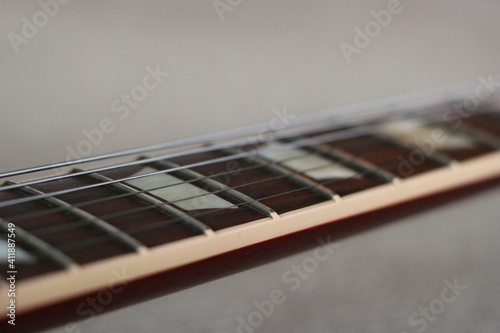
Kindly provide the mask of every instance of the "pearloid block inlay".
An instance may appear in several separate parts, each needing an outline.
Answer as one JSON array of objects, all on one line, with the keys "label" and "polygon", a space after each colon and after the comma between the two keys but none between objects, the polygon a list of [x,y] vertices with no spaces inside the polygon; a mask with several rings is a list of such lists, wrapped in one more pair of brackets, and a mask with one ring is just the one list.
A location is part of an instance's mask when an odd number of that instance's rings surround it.
[{"label": "pearloid block inlay", "polygon": [[[22,248],[17,245],[16,244],[15,253],[15,260],[16,262],[25,263],[32,263],[36,261],[36,258]],[[0,237],[0,261],[3,262],[7,262],[8,256],[8,244],[6,239],[1,239]]]},{"label": "pearloid block inlay", "polygon": [[[162,173],[127,181],[127,183],[172,203],[185,210],[211,209],[226,208],[237,208],[237,206],[192,184],[166,173]],[[140,175],[159,171],[150,167],[146,167],[133,175]]]},{"label": "pearloid block inlay", "polygon": [[384,128],[382,134],[393,138],[409,145],[418,146],[424,143],[431,143],[438,149],[467,149],[474,148],[475,145],[473,141],[467,137],[445,131],[436,126],[428,125],[417,119],[409,119],[389,123]]},{"label": "pearloid block inlay", "polygon": [[303,173],[309,177],[318,180],[337,178],[351,178],[360,176],[357,172],[340,164],[316,154],[302,149],[291,149],[287,144],[271,143],[259,149],[259,154],[269,159],[300,173]]}]

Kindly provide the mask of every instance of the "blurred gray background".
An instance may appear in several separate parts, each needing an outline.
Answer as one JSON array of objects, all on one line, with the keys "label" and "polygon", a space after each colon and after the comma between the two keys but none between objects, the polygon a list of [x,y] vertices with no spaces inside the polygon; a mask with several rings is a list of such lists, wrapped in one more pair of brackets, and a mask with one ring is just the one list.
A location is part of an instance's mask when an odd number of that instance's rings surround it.
[{"label": "blurred gray background", "polygon": [[[271,120],[272,110],[286,107],[289,113],[302,114],[500,73],[500,5],[499,1],[401,0],[399,12],[348,64],[339,46],[342,42],[354,44],[355,27],[361,28],[374,19],[370,11],[386,10],[390,1],[308,1],[220,0],[227,10],[219,17],[213,1],[72,1],[51,9],[53,14],[45,23],[38,1],[3,0],[0,9],[0,171],[64,160],[86,138],[84,132],[98,128],[102,119],[110,119],[113,129],[86,153],[92,155]],[[440,297],[445,279],[462,281],[469,287],[433,321],[428,323],[427,332],[500,332],[498,296],[499,253],[498,202],[500,194],[498,188],[405,219],[398,223],[345,240],[336,254],[296,291],[287,295],[287,300],[254,332],[417,332],[409,323],[410,314]],[[256,309],[252,301],[265,299],[274,288],[289,288],[280,281],[282,273],[311,254],[305,252],[258,268],[78,324],[83,332],[236,332],[237,316],[246,316]],[[114,113],[112,105],[116,99],[142,85],[148,66],[170,74],[121,120],[124,112]],[[41,20],[36,32],[28,28],[35,20]]]},{"label": "blurred gray background", "polygon": [[[273,108],[286,109],[292,114],[301,114],[466,80],[500,72],[498,27],[500,19],[500,4],[496,1],[422,1],[401,0],[401,10],[359,54],[354,54],[349,65],[339,47],[342,42],[354,44],[355,27],[361,28],[374,19],[370,11],[386,10],[390,1],[307,1],[219,0],[233,10],[224,12],[222,22],[212,1],[72,1],[59,7],[57,13],[44,22],[37,1],[3,0],[0,5],[0,166],[1,171],[67,159],[67,146],[74,149],[85,137],[81,131],[96,129],[103,118],[112,119],[114,127],[112,133],[106,134],[100,144],[92,146],[91,155],[133,147],[270,120]],[[142,83],[147,65],[171,74],[122,120],[111,109],[112,102]],[[18,43],[16,54],[9,37],[14,34],[23,38],[24,17],[33,24],[35,17],[42,25],[34,36]]]}]

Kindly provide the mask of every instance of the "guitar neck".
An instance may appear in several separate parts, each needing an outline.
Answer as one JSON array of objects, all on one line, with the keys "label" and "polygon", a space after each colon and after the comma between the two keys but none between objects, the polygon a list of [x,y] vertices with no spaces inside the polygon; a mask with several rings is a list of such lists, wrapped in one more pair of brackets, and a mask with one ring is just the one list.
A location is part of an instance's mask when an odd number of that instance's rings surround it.
[{"label": "guitar neck", "polygon": [[[494,103],[484,104],[466,115],[455,108],[453,101],[404,110],[405,104],[399,104],[397,112],[365,112],[365,116],[343,116],[333,113],[294,123],[277,118],[259,128],[251,135],[217,138],[175,147],[165,146],[143,149],[144,155],[124,158],[129,152],[63,164],[72,166],[71,172],[16,182],[11,180],[24,172],[30,176],[37,171],[47,171],[62,164],[0,174],[6,181],[0,189],[0,229],[2,242],[15,244],[15,251],[7,251],[1,266],[0,275],[15,276],[17,289],[23,291],[16,293],[17,313],[23,313],[77,296],[137,279],[320,225],[490,178],[500,176],[500,108]],[[2,297],[0,306],[5,309],[11,300]],[[8,285],[2,283],[0,293],[7,296]],[[99,160],[99,166],[90,163]]]}]

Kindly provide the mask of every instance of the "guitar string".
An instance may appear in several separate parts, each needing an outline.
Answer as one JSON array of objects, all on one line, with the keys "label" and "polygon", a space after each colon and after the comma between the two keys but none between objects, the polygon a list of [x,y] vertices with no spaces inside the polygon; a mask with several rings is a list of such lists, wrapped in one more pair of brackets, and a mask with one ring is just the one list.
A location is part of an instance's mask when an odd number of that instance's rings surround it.
[{"label": "guitar string", "polygon": [[[137,188],[137,192],[134,193],[126,192],[112,196],[109,196],[104,198],[85,201],[74,204],[71,205],[76,208],[80,208],[89,205],[102,203],[108,201],[122,198],[133,197],[138,194],[142,194],[147,192],[166,188],[178,185],[194,183],[206,179],[210,179],[229,174],[234,171],[228,172],[226,171],[215,174],[208,176],[199,177],[184,181],[181,181],[167,185],[163,186],[155,187],[147,189],[141,189]],[[46,214],[39,214],[39,212],[32,212],[20,214],[9,216],[4,217],[11,222],[15,222],[31,218],[35,218],[41,216],[55,213],[67,211],[67,208],[63,207],[56,207],[45,210]],[[252,165],[252,166],[240,169],[237,171],[245,171],[253,169],[263,167],[260,165]],[[271,162],[264,165],[267,166],[275,164],[275,162]]]},{"label": "guitar string", "polygon": [[[11,222],[18,222],[30,218],[34,218],[43,215],[47,215],[52,213],[65,211],[67,210],[63,207],[44,210],[44,214],[39,214],[38,212],[27,213],[18,215],[6,216],[5,218]],[[206,178],[217,177],[234,173],[234,171],[229,172],[223,172],[207,177],[200,177],[183,182],[142,190],[138,190],[138,192],[143,193],[153,191],[155,190],[190,182],[196,182]],[[282,178],[289,178],[302,173],[307,172],[307,170],[300,172],[294,172],[290,170],[288,174],[271,177],[267,177],[259,181],[241,184],[237,186],[230,187],[231,190],[261,182]],[[268,165],[274,165],[285,162],[292,159],[302,158],[309,155],[313,156],[318,154],[311,152],[277,162],[269,162],[264,164],[254,165],[246,168],[242,168],[237,170],[239,172],[251,169],[264,167]],[[75,205],[73,207],[80,207],[86,204],[93,204],[124,197],[137,195],[133,193],[126,193],[118,195],[106,197],[101,199],[93,200]],[[221,189],[220,190],[212,191],[205,194],[184,198],[180,201],[193,199],[211,194],[222,193],[229,189]],[[69,221],[63,225],[68,226],[73,223],[85,221],[86,220],[78,220],[76,221]],[[29,231],[39,236],[40,229],[36,229]],[[112,216],[105,215],[103,216],[96,216],[96,218],[104,219]],[[121,211],[121,215],[127,215],[129,210]],[[364,174],[358,171],[358,174],[362,175]],[[170,204],[177,202],[175,201],[171,201]],[[331,160],[333,162],[339,163],[339,162]],[[49,226],[48,226],[45,228],[53,228]],[[146,206],[146,210],[150,208]],[[71,227],[64,227],[68,229]]]},{"label": "guitar string", "polygon": [[[402,94],[388,98],[384,98],[336,108],[304,115],[299,115],[290,120],[290,127],[299,127],[312,122],[318,122],[334,118],[348,122],[350,118],[363,118],[375,117],[392,113],[397,110],[399,105],[405,105],[404,109],[432,108],[436,106],[454,103],[465,98],[472,93],[478,82],[474,81],[467,81],[443,87],[438,87],[415,92]],[[159,150],[169,149],[196,144],[200,142],[229,139],[241,135],[250,135],[261,130],[265,124],[256,124],[234,129],[225,130],[210,134],[197,136],[192,138],[175,140],[170,142],[156,144],[110,153],[68,161],[55,163],[0,173],[0,178],[4,178],[47,170],[109,159]]]},{"label": "guitar string", "polygon": [[[136,154],[142,154],[148,152],[170,149],[192,145],[202,142],[214,142],[227,139],[233,139],[247,135],[250,136],[260,133],[260,130],[270,126],[263,124],[256,124],[248,127],[223,131],[224,135],[219,135],[219,133],[215,133],[199,136],[193,138],[176,140],[172,142],[163,143],[144,147],[96,156],[63,162],[58,162],[46,165],[0,173],[0,178],[5,178],[24,174],[28,173],[32,173],[81,164],[93,162]],[[307,120],[308,115],[297,116],[304,117],[304,121],[298,121],[298,124],[291,124],[281,131],[289,131],[298,127],[308,126],[311,122]],[[324,120],[332,120],[353,121],[349,118],[360,119],[364,115],[349,115],[335,118],[333,114],[329,118]],[[48,181],[57,180],[56,176],[47,179]],[[380,114],[384,114],[389,111],[381,109]],[[265,133],[275,133],[276,131],[269,130]],[[171,158],[172,156],[165,155],[165,158]],[[123,165],[116,165],[117,168]],[[366,119],[370,118],[366,115]]]},{"label": "guitar string", "polygon": [[[86,247],[91,246],[108,241],[113,239],[113,236],[108,234],[102,234],[75,241],[69,242],[69,241],[56,244],[57,248],[65,251],[69,251],[77,249],[81,247]],[[318,182],[313,185],[299,187],[288,191],[249,200],[242,202],[234,203],[234,205],[238,207],[252,203],[257,202],[271,198],[293,193],[306,190],[310,190],[316,187],[323,186],[340,180],[338,179],[330,179],[330,180]],[[137,234],[141,232],[159,229],[172,223],[177,221],[182,222],[182,219],[178,218],[173,218],[172,220],[160,221],[156,223],[134,228],[124,231],[125,232],[130,235]],[[197,219],[200,219],[207,215],[213,214],[227,209],[223,208],[219,208],[198,214],[192,216]],[[109,216],[100,216],[103,218],[109,219],[119,217],[122,215],[128,215],[118,211],[117,213],[109,214]],[[127,211],[143,211],[156,208],[152,206],[146,206]],[[366,171],[359,174],[364,175],[371,172]],[[331,201],[327,199],[319,203]],[[114,226],[119,226],[117,222]],[[266,218],[264,215],[262,218]]]},{"label": "guitar string", "polygon": [[[107,197],[100,200],[104,201],[113,199],[113,197],[112,197]],[[145,192],[155,190],[153,189],[147,189],[139,192]],[[203,178],[198,178],[196,179],[190,180],[189,182],[193,181],[197,181]],[[225,190],[220,190],[216,193],[227,191]],[[125,196],[122,194],[115,197],[120,197]],[[221,174],[212,175],[214,176],[218,176],[224,173],[219,173]],[[211,193],[204,194],[204,195],[208,195],[215,192],[209,192]],[[188,200],[193,198],[185,198],[187,199],[182,199],[184,200]],[[54,211],[47,212],[47,210],[43,211],[47,213],[53,212]],[[180,183],[178,183],[174,184],[168,186],[172,186],[178,184]],[[247,184],[242,184],[242,186],[249,185]],[[66,209],[62,208],[58,210],[64,210]],[[285,161],[280,161],[280,163],[283,163]],[[286,176],[284,177],[290,177],[290,175]],[[38,214],[34,214],[35,217]],[[19,220],[21,219],[17,219],[15,220]],[[33,217],[33,216],[34,215],[30,216]],[[99,218],[99,216],[96,217]]]},{"label": "guitar string", "polygon": [[[290,174],[272,177],[267,177],[258,181],[246,183],[231,187],[230,189],[234,189],[258,183],[280,178],[288,178],[296,175],[300,175],[309,170],[310,169],[299,172],[294,172],[290,171]],[[105,220],[149,209],[157,208],[152,206],[144,206],[146,207],[141,207],[131,210],[122,211],[116,214],[117,213],[108,214],[96,217]],[[50,234],[49,230],[53,232],[59,232],[61,228],[56,228],[53,226],[46,226],[48,227],[31,230],[29,231],[36,235]],[[176,201],[169,202],[169,204],[174,204],[178,201],[183,201],[193,199],[211,194],[215,194],[224,192],[228,189],[219,189],[221,190],[212,191],[208,193],[181,199]],[[69,221],[63,225],[62,229],[69,229],[70,222],[85,222],[85,220],[80,220],[78,221]],[[364,172],[360,172],[357,170],[359,175],[363,176],[368,173],[373,173],[373,171],[368,170]],[[315,153],[308,153],[298,157],[294,157],[290,159],[299,158],[308,155],[315,155]],[[142,192],[152,191],[157,188],[149,189],[141,191]],[[213,176],[218,176],[221,174],[230,174],[229,173],[220,173]],[[282,160],[278,162],[281,163],[286,162],[286,160]],[[250,167],[251,168],[263,166],[261,165]],[[190,181],[197,181],[200,179],[198,178]],[[271,164],[279,164],[275,162],[270,163]],[[240,169],[237,171],[242,171],[245,169]],[[299,187],[297,190],[304,189]],[[333,162],[340,163],[337,161],[331,161]],[[118,226],[119,222],[114,225]],[[8,220],[12,221],[12,217]],[[110,198],[106,197],[105,200]],[[209,212],[212,213],[213,209]],[[320,184],[316,185],[320,187]],[[312,168],[317,169],[318,167]],[[77,225],[80,226],[80,223]],[[162,188],[164,187],[157,187]]]},{"label": "guitar string", "polygon": [[[37,212],[33,213],[25,213],[29,215],[25,218],[30,218],[35,217],[39,215],[44,215],[52,213],[59,211],[64,211],[66,208],[55,208],[51,210],[45,210],[43,214],[37,214]],[[118,195],[104,198],[100,200],[90,200],[87,204],[94,203],[104,201],[127,196],[132,196],[135,194],[122,194]],[[19,218],[24,214],[9,216],[7,218],[13,221],[21,220],[23,218]],[[211,178],[206,176],[202,178],[201,177],[187,181],[182,183],[193,182],[198,181],[205,178]],[[74,205],[76,207],[82,206],[86,204],[86,202],[82,202],[82,203]],[[141,193],[154,190],[158,188],[150,189],[140,191]],[[224,173],[220,173],[210,176],[215,177],[225,174]],[[169,185],[164,187],[179,185],[179,183]],[[188,200],[191,198],[187,198],[184,200]],[[209,193],[205,194],[209,196]],[[16,217],[13,220],[12,217]],[[281,163],[284,161],[280,161]]]},{"label": "guitar string", "polygon": [[[50,177],[41,178],[31,181],[20,182],[12,185],[5,185],[0,188],[0,192],[22,187],[23,186],[29,186],[51,181],[59,180],[75,176],[112,170],[123,167],[145,164],[163,159],[168,159],[191,154],[207,152],[219,149],[231,148],[232,146],[244,145],[252,142],[247,139],[234,140],[226,144],[220,143],[193,149],[189,149],[184,151],[158,156],[147,160],[134,161],[100,168],[86,170],[76,173],[59,175]],[[276,131],[267,131],[266,134],[272,134],[276,137],[258,141],[262,143],[269,141],[288,138],[286,137],[297,136],[303,134],[301,129],[294,127]],[[422,110],[405,111],[407,112],[403,114],[407,116],[420,115],[425,115],[444,108],[441,106],[436,106],[433,108]],[[334,124],[324,125],[317,130],[331,130],[343,127],[345,127],[345,122],[338,125]],[[305,128],[310,127],[315,123],[301,125]],[[282,132],[289,132],[292,131],[292,133],[280,135],[278,134]],[[251,135],[257,135],[261,132],[253,133]],[[299,131],[295,134],[292,130]],[[333,117],[330,121],[336,120]],[[6,178],[1,175],[0,174],[1,178]],[[402,114],[397,114],[401,116]],[[363,118],[359,116],[358,118]]]},{"label": "guitar string", "polygon": [[[137,179],[163,173],[169,173],[190,168],[247,157],[255,154],[258,149],[244,153],[239,153],[234,155],[191,164],[143,174],[127,177],[110,181],[53,192],[0,202],[0,208],[32,201],[69,193],[112,184],[129,180]],[[377,124],[378,125],[362,126],[365,131],[361,131],[358,127],[352,127],[345,130],[341,130],[321,136],[315,141],[309,138],[286,144],[289,149],[295,149],[316,144],[322,144],[321,139],[332,141],[358,137],[369,134],[375,134],[380,132],[387,123]],[[117,168],[113,166],[81,171],[58,176],[57,180],[68,178],[72,178],[83,175],[105,171]],[[49,181],[45,179],[42,179],[4,186],[1,190],[8,190],[37,184]],[[123,164],[125,166],[130,166],[147,164],[165,159],[163,155],[139,160]],[[223,149],[234,148],[232,144],[227,144],[222,147],[217,145],[211,146],[211,150],[219,150]],[[168,155],[174,157],[187,155],[182,152],[181,153]],[[420,113],[414,117],[422,117]],[[431,118],[428,122],[435,122]]]},{"label": "guitar string", "polygon": [[[94,204],[125,197],[132,197],[140,193],[144,193],[160,189],[162,189],[181,184],[197,182],[206,179],[214,178],[222,176],[229,175],[235,171],[225,171],[227,172],[222,172],[209,176],[198,177],[196,178],[171,184],[164,186],[155,187],[150,189],[143,189],[145,190],[138,189],[136,193],[124,193],[99,199],[90,200],[75,204],[73,206],[78,208],[90,204]],[[16,222],[30,218],[33,218],[58,212],[65,212],[67,209],[63,207],[57,207],[55,208],[49,209],[42,212],[34,212],[5,216],[6,219],[12,222]],[[236,171],[243,171],[258,168],[262,168],[266,166],[278,165],[291,159],[308,156],[316,156],[316,153],[311,152],[302,155],[293,157],[289,159],[285,159],[278,162],[272,161],[265,163],[238,169]],[[290,172],[290,173],[275,178],[286,177],[291,177],[299,173]],[[198,196],[193,196],[182,199],[187,200],[194,198]],[[251,185],[251,183],[240,184],[240,186]],[[211,192],[203,195],[208,195],[214,192]],[[228,189],[233,189],[237,187],[232,187]],[[101,216],[95,216],[98,218]],[[227,189],[221,190],[226,191]]]},{"label": "guitar string", "polygon": [[[135,161],[98,168],[86,170],[76,173],[59,175],[57,176],[41,178],[31,181],[20,182],[12,185],[5,185],[0,188],[0,192],[22,187],[23,186],[29,186],[51,181],[60,180],[74,176],[83,175],[91,173],[97,173],[112,170],[123,167],[145,164],[164,159],[168,159],[198,153],[202,153],[220,149],[231,148],[235,146],[240,146],[253,143],[247,138],[245,139],[235,140],[225,144],[220,143],[193,149],[190,149],[179,152],[163,155],[144,160]],[[272,140],[282,139],[293,136],[301,135],[303,133],[294,133],[283,135],[277,135],[278,131],[269,131],[265,134],[274,134],[275,137],[265,140],[259,140],[263,143]],[[325,125],[323,129],[333,129],[340,128],[344,125],[337,125],[337,126],[330,124],[330,126]],[[292,129],[288,128],[281,131],[282,132],[288,132]],[[414,113],[408,112],[409,115],[413,114],[417,114],[418,110],[413,112]],[[433,111],[431,110],[425,110],[426,113]],[[252,133],[253,136],[259,133]],[[303,127],[307,127],[305,124]]]},{"label": "guitar string", "polygon": [[[274,180],[290,178],[296,176],[301,176],[306,172],[314,170],[323,167],[321,166],[308,169],[298,172],[290,170],[290,174],[272,176],[252,182],[242,184],[231,187],[228,189],[220,189],[208,192],[208,193],[166,202],[160,204],[169,204],[167,205],[175,204],[180,201],[193,200],[212,194],[223,193],[230,189],[234,189],[236,190],[242,187],[253,185]],[[57,231],[55,226],[48,226],[32,230],[30,230],[31,233],[38,236],[50,234],[61,231],[63,229],[65,230],[77,227],[83,224],[89,224],[88,220],[82,219],[69,221],[68,222],[57,226]],[[97,216],[96,217],[103,220],[119,217],[151,209],[157,208],[157,206],[146,205],[146,206],[118,212]],[[141,190],[140,192],[144,193],[164,188],[166,188],[162,186],[151,189]],[[364,176],[372,172],[365,170],[360,171],[356,170],[358,175]],[[245,169],[262,168],[264,165],[256,165]],[[286,160],[280,161],[280,163],[297,158],[295,157]],[[296,187],[297,190],[305,189],[305,187]],[[122,223],[118,222],[112,225],[118,226]],[[218,209],[213,209],[208,213],[212,213]],[[238,169],[238,172],[245,171],[244,169]],[[303,156],[310,155],[314,155],[314,153],[302,155]],[[265,165],[277,164],[273,162],[272,163],[268,163]],[[75,221],[80,225],[73,225]],[[321,186],[321,184],[317,183],[317,187]],[[6,218],[11,222],[13,221],[9,218]]]},{"label": "guitar string", "polygon": [[[8,202],[11,205],[17,204],[18,201],[27,202],[37,200],[42,197],[52,197],[56,195],[69,193],[93,188],[103,184],[106,185],[132,179],[140,178],[140,176],[134,176],[114,180],[106,182],[97,183],[91,185],[73,188],[68,190],[64,190],[46,193],[42,195],[31,196],[24,198],[7,201],[3,202],[6,207]],[[288,143],[285,150],[305,147],[316,144],[321,144],[325,142],[335,142],[339,132],[335,132],[322,135],[316,135],[316,137],[312,137],[305,139],[298,140],[292,144]],[[146,177],[155,174],[161,174],[175,171],[187,168],[192,168],[200,165],[200,163],[195,163],[193,164],[189,164],[181,167],[162,170],[142,175],[140,175]],[[212,160],[211,161],[217,162],[241,158],[234,155],[225,157]],[[368,131],[373,134],[378,132],[373,131]],[[79,173],[74,173],[73,177]],[[173,184],[165,187],[177,185]],[[253,151],[251,155],[256,154]],[[340,139],[344,139],[343,135]],[[358,128],[355,129],[360,132]],[[14,216],[10,216],[11,219]],[[364,134],[366,134],[365,130]]]},{"label": "guitar string", "polygon": [[[309,188],[311,187],[320,186],[327,183],[330,183],[332,181],[326,181],[328,182],[320,182],[316,185],[300,188],[298,188],[294,190],[282,193],[279,193],[272,196],[284,195],[284,194]],[[268,197],[264,197],[262,198],[252,199],[251,201],[240,203],[237,205],[248,204],[249,202],[260,201],[258,200],[263,200]],[[214,210],[210,211],[206,213],[208,214],[214,213]],[[194,217],[198,217],[205,214],[199,214]],[[192,198],[182,199],[183,200],[188,200],[194,198],[193,196]],[[240,186],[244,186],[249,184],[243,184]],[[215,192],[211,192],[205,195],[207,195]],[[168,223],[172,223],[171,219]],[[338,181],[338,179],[334,180],[331,180],[334,181]],[[132,231],[128,230],[129,234]],[[145,206],[149,209],[151,207]],[[107,218],[111,218],[108,215]],[[301,172],[307,172],[305,171],[307,170],[303,171]],[[267,178],[266,180],[262,180],[264,181],[268,180]],[[219,190],[222,191],[226,191],[224,190]],[[294,174],[298,174],[300,173],[296,173]],[[127,212],[124,213],[127,214]],[[369,172],[368,170],[367,173]]]},{"label": "guitar string", "polygon": [[[152,172],[139,175],[136,175],[90,185],[73,188],[36,195],[23,198],[9,200],[0,202],[0,208],[23,203],[69,193],[108,185],[125,181],[142,178],[163,173],[171,173],[176,171],[208,165],[215,163],[223,162],[253,156],[258,149],[250,151],[236,154],[229,156],[222,157],[209,160]],[[324,136],[329,136],[332,140],[336,138],[341,139],[350,138],[368,134],[375,132],[365,132],[361,134],[352,135],[355,133],[359,133],[359,129],[355,131],[351,130],[345,134],[341,131],[326,135]],[[143,160],[137,160],[138,163],[127,163],[130,165],[140,165],[147,164],[165,159],[161,155],[160,157],[141,159]],[[286,145],[291,149],[299,148],[303,146],[308,146],[312,140],[306,139],[307,142],[290,143]],[[81,172],[76,172],[65,175],[65,178],[73,178],[78,176],[99,172],[89,171],[85,171]],[[32,182],[13,184],[15,185],[8,185],[5,187],[21,188],[30,184],[37,184],[43,182],[33,181]],[[107,171],[107,168],[94,169],[94,170]],[[229,146],[224,149],[234,148],[233,146]],[[213,150],[221,150],[219,147]]]}]

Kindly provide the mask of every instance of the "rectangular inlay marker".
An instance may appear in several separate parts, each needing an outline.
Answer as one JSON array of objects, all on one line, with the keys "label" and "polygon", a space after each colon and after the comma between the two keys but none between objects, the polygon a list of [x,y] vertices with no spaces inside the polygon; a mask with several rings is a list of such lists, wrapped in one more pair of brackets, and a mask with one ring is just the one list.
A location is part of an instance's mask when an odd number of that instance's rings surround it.
[{"label": "rectangular inlay marker", "polygon": [[[30,264],[35,262],[36,258],[18,245],[16,245],[15,260],[18,262],[25,264]],[[6,239],[0,238],[0,261],[5,263],[6,261],[7,263],[8,255],[8,242]]]},{"label": "rectangular inlay marker", "polygon": [[303,149],[294,149],[285,144],[275,143],[271,143],[259,148],[258,152],[262,156],[276,162],[297,172],[302,173],[314,179],[319,180],[337,178],[344,179],[346,178],[361,177],[357,172],[331,160]]},{"label": "rectangular inlay marker", "polygon": [[[237,206],[192,184],[166,173],[162,173],[127,181],[127,183],[172,203],[185,210],[211,209],[226,208],[237,208]],[[159,171],[150,167],[146,167],[141,170],[132,176],[146,174]]]},{"label": "rectangular inlay marker", "polygon": [[391,122],[384,126],[381,134],[400,141],[408,145],[414,146],[418,146],[419,143],[432,142],[438,150],[444,150],[448,149],[452,150],[457,149],[467,149],[474,148],[475,144],[472,140],[467,137],[448,132],[436,126],[424,124],[423,121],[416,119],[406,119],[408,120],[403,120]]}]

